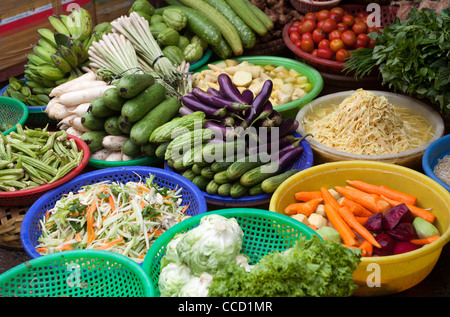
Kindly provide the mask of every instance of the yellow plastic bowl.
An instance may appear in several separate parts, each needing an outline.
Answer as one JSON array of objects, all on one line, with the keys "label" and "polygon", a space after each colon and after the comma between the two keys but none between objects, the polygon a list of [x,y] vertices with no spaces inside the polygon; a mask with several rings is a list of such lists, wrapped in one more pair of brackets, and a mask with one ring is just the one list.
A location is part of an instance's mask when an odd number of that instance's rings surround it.
[{"label": "yellow plastic bowl", "polygon": [[398,255],[379,257],[363,257],[354,274],[354,280],[358,287],[354,292],[354,296],[377,296],[398,293],[414,286],[422,281],[433,269],[439,257],[443,247],[450,239],[450,194],[446,189],[426,175],[405,167],[389,163],[362,161],[342,161],[322,164],[309,168],[294,175],[281,184],[274,193],[270,202],[269,210],[284,214],[284,208],[295,201],[294,195],[296,191],[318,190],[322,187],[331,188],[337,185],[344,186],[347,179],[356,179],[380,185],[384,185],[417,196],[419,205],[430,209],[436,216],[435,224],[441,233],[441,237],[433,243],[410,252]]}]

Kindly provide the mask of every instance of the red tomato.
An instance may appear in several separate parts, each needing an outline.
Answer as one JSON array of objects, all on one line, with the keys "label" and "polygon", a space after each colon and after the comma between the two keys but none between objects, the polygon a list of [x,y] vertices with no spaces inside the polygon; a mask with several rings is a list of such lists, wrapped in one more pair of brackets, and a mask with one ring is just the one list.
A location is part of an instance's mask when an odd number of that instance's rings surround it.
[{"label": "red tomato", "polygon": [[289,26],[288,33],[297,32],[297,30],[298,30],[296,26],[291,26],[290,28]]},{"label": "red tomato", "polygon": [[346,24],[348,25],[346,26],[352,27],[355,22],[355,18],[351,15],[344,15],[342,18],[342,22]]},{"label": "red tomato", "polygon": [[341,38],[344,44],[348,47],[354,47],[354,46],[356,43],[356,37],[355,33],[351,30],[347,30],[341,34]]},{"label": "red tomato", "polygon": [[338,23],[341,22],[343,16],[340,14],[335,12],[331,12],[330,14],[330,18],[334,20]]},{"label": "red tomato", "polygon": [[369,42],[368,47],[375,47],[375,45],[376,41],[374,39],[370,38]]},{"label": "red tomato", "polygon": [[356,46],[359,47],[366,47],[368,46],[370,41],[370,37],[366,34],[362,33],[362,34],[357,35]]},{"label": "red tomato", "polygon": [[301,26],[301,22],[297,21],[296,21],[292,23],[291,27],[296,27]]},{"label": "red tomato", "polygon": [[338,31],[342,33],[343,32],[349,29],[349,26],[346,24],[342,22],[341,22],[337,24],[337,28],[336,28]]},{"label": "red tomato", "polygon": [[330,44],[330,41],[326,39],[324,39],[318,43],[318,48],[329,48]]},{"label": "red tomato", "polygon": [[358,18],[363,19],[367,18],[368,14],[368,13],[364,11],[361,11],[357,13],[356,16]]},{"label": "red tomato", "polygon": [[366,23],[362,22],[356,22],[352,27],[352,29],[356,35],[360,34],[367,33],[368,29],[368,27]]},{"label": "red tomato", "polygon": [[319,50],[315,49],[310,53],[311,55],[316,57],[317,55],[317,51]]},{"label": "red tomato", "polygon": [[310,53],[314,50],[314,43],[312,39],[303,39],[301,42],[301,47],[300,45],[301,50],[305,52]]},{"label": "red tomato", "polygon": [[326,33],[321,29],[315,29],[312,34],[313,40],[316,44],[317,44],[321,41],[326,38]]},{"label": "red tomato", "polygon": [[299,48],[301,48],[301,40],[297,40],[299,41],[294,42],[294,45]]},{"label": "red tomato", "polygon": [[297,32],[295,31],[289,34],[290,40],[294,43],[299,40],[301,39],[300,34]]},{"label": "red tomato", "polygon": [[312,39],[312,34],[308,32],[309,33],[303,33],[301,36],[302,41],[304,39],[311,39],[312,41],[313,37]]},{"label": "red tomato", "polygon": [[330,33],[331,31],[335,30],[337,26],[337,22],[334,20],[330,18],[327,18],[323,23],[322,28],[326,33]]},{"label": "red tomato", "polygon": [[343,16],[345,12],[343,8],[341,7],[335,7],[331,9],[330,8],[330,13],[333,13],[334,12],[342,15]]},{"label": "red tomato", "polygon": [[316,23],[317,19],[317,18],[315,14],[311,12],[308,13],[304,16],[305,20],[311,19],[315,21]]},{"label": "red tomato", "polygon": [[333,54],[330,48],[326,47],[322,47],[324,48],[319,48],[317,52],[317,57],[330,60],[332,58]]},{"label": "red tomato", "polygon": [[322,28],[324,21],[325,20],[321,20],[317,22],[316,27],[320,29],[322,29]]},{"label": "red tomato", "polygon": [[341,49],[337,51],[335,55],[336,61],[340,62],[344,62],[349,56],[350,58],[350,52],[348,50],[344,49]]},{"label": "red tomato", "polygon": [[341,35],[341,32],[340,31],[336,29],[329,33],[328,38],[329,41],[331,41],[335,39],[340,39]]},{"label": "red tomato", "polygon": [[322,10],[316,13],[317,19],[317,20],[321,21],[319,20],[326,20],[330,15],[330,11],[328,10]]},{"label": "red tomato", "polygon": [[310,19],[306,20],[305,21],[302,25],[301,30],[301,34],[306,33],[312,33],[316,27],[316,22]]},{"label": "red tomato", "polygon": [[340,39],[335,39],[330,42],[330,48],[333,53],[335,53],[341,49],[345,48],[344,47],[344,44],[342,40]]}]

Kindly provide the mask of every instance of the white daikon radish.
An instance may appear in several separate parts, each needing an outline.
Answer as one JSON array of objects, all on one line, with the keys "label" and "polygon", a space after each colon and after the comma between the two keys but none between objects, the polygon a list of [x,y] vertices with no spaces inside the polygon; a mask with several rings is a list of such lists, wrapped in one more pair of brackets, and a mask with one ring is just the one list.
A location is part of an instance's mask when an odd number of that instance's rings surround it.
[{"label": "white daikon radish", "polygon": [[111,85],[109,86],[102,86],[89,88],[78,91],[73,91],[65,93],[60,96],[60,103],[66,106],[73,106],[78,105],[84,103],[90,102],[95,99],[101,97],[106,90],[110,88],[115,88],[115,86]]},{"label": "white daikon radish", "polygon": [[122,153],[122,161],[127,161],[132,160],[135,158],[126,155]]},{"label": "white daikon radish", "polygon": [[77,107],[66,107],[60,104],[55,104],[55,106],[54,115],[55,119],[60,120],[68,116],[73,114],[72,111]]},{"label": "white daikon radish", "polygon": [[90,158],[104,161],[112,152],[111,150],[104,148],[102,149],[97,151],[91,154]]},{"label": "white daikon radish", "polygon": [[87,112],[90,105],[90,103],[83,103],[75,107],[75,109],[71,111],[73,114],[77,114],[77,115],[81,116],[86,112]]},{"label": "white daikon radish", "polygon": [[71,122],[71,126],[76,129],[80,131],[85,132],[89,131],[90,130],[85,127],[84,127],[81,121],[81,116],[76,116],[75,114],[75,116]]},{"label": "white daikon radish", "polygon": [[116,136],[112,135],[108,135],[103,138],[102,144],[104,147],[113,151],[120,151],[125,141],[129,139],[129,135],[122,135]]},{"label": "white daikon radish", "polygon": [[70,126],[66,124],[61,124],[59,127],[60,130],[68,130],[66,129],[70,128]]},{"label": "white daikon radish", "polygon": [[63,91],[72,85],[81,82],[85,81],[89,81],[91,82],[96,80],[96,74],[93,72],[88,72],[72,80],[66,82],[54,88],[49,95],[51,97],[56,96],[55,92],[56,94],[57,92],[62,90]]},{"label": "white daikon radish", "polygon": [[122,155],[121,151],[113,151],[106,157],[105,161],[121,161],[122,159]]},{"label": "white daikon radish", "polygon": [[66,93],[76,91],[80,91],[89,88],[99,87],[103,86],[107,86],[107,83],[103,81],[81,81],[83,82],[76,83],[67,87],[64,89],[55,90],[55,89],[52,91],[55,96],[60,96]]},{"label": "white daikon radish", "polygon": [[73,114],[68,116],[67,116],[62,119],[62,120],[57,123],[58,128],[59,127],[64,124],[67,125],[72,126],[72,123],[75,118],[78,117],[77,115]]},{"label": "white daikon radish", "polygon": [[81,137],[83,134],[83,132],[74,128],[75,127],[70,126],[70,127],[66,129],[66,132],[70,135],[81,138]]},{"label": "white daikon radish", "polygon": [[[53,119],[57,119],[56,117],[58,114],[58,116],[62,114],[62,112],[64,112],[66,108],[65,106],[59,103],[54,103],[50,108],[47,114],[48,114],[49,118]],[[61,119],[65,117],[63,117],[58,118]]]},{"label": "white daikon radish", "polygon": [[55,97],[51,99],[47,105],[45,111],[45,113],[49,114],[54,104],[59,103],[59,97]]}]

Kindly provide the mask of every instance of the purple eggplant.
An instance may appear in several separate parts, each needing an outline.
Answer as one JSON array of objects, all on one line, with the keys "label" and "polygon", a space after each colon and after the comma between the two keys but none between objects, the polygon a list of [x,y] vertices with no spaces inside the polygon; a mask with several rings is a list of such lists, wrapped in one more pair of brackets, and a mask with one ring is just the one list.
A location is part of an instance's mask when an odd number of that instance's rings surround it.
[{"label": "purple eggplant", "polygon": [[299,125],[298,121],[294,119],[290,118],[286,118],[282,123],[278,128],[279,128],[279,136],[280,138],[286,135],[294,133],[297,129]]},{"label": "purple eggplant", "polygon": [[237,88],[232,82],[232,81],[228,74],[222,73],[217,78],[219,86],[219,90],[222,96],[228,100],[239,103],[246,104],[246,102],[245,98],[243,98],[241,94]]},{"label": "purple eggplant", "polygon": [[277,149],[281,149],[290,144],[300,139],[294,136],[295,135],[289,134],[291,135],[287,135],[272,143],[270,138],[265,142],[261,142],[255,147],[248,148],[250,152],[261,152],[261,150],[267,151],[271,152],[272,148]]},{"label": "purple eggplant", "polygon": [[276,127],[280,126],[283,121],[283,117],[275,110],[273,110],[269,117],[263,120],[262,121],[260,124],[261,127],[267,127],[269,128]]},{"label": "purple eggplant", "polygon": [[249,111],[248,114],[245,119],[248,125],[250,126],[263,110],[272,93],[273,86],[273,82],[270,80],[266,80],[264,83],[262,88],[259,94],[255,97],[253,101],[252,106],[253,111]]},{"label": "purple eggplant", "polygon": [[251,105],[230,101],[222,97],[210,94],[203,90],[197,87],[192,90],[193,95],[202,102],[213,107],[218,108],[226,107],[228,110],[235,111],[241,111],[247,109],[251,107]]},{"label": "purple eggplant", "polygon": [[[252,126],[259,121],[260,122],[261,122],[267,118],[269,117],[273,110],[273,107],[271,102],[269,101],[267,101],[263,109],[260,114],[256,117],[250,125],[251,126]],[[257,124],[258,126],[260,125],[258,124]]]},{"label": "purple eggplant", "polygon": [[209,129],[215,133],[215,139],[220,139],[220,137],[224,140],[226,140],[228,136],[234,136],[234,129],[232,128],[226,127],[221,124],[207,120],[205,123],[204,128],[205,128]]},{"label": "purple eggplant", "polygon": [[281,149],[278,153],[278,157],[279,171],[282,171],[288,168],[299,156],[303,151],[303,147],[300,145],[301,141],[302,140],[298,140],[293,143],[288,145]]},{"label": "purple eggplant", "polygon": [[245,89],[242,93],[241,95],[245,100],[247,104],[251,104],[253,103],[254,95],[252,91],[248,89]]},{"label": "purple eggplant", "polygon": [[181,116],[185,116],[193,113],[195,112],[189,108],[185,106],[181,106],[183,107],[180,107],[179,112]]},{"label": "purple eggplant", "polygon": [[210,87],[209,87],[206,92],[211,95],[219,97],[222,97],[223,98],[222,94],[217,89]]},{"label": "purple eggplant", "polygon": [[226,116],[227,112],[225,107],[218,109],[207,105],[202,102],[195,97],[192,93],[188,93],[187,95],[181,98],[182,103],[187,107],[192,110],[195,111],[200,111],[204,112],[207,117],[213,119],[220,119]]},{"label": "purple eggplant", "polygon": [[225,116],[225,117],[220,120],[219,119],[220,124],[221,124],[226,127],[234,127],[235,121],[235,119],[231,116]]}]

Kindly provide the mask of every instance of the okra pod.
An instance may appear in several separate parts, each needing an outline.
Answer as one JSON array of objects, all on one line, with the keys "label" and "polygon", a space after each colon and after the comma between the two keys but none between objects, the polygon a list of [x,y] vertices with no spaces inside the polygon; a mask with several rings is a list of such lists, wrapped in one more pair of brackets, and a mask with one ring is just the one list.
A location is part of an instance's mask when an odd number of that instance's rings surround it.
[{"label": "okra pod", "polygon": [[10,143],[12,144],[7,144],[9,145],[16,150],[20,152],[22,152],[27,155],[31,157],[36,159],[37,157],[37,156],[32,150],[25,146],[21,144]]},{"label": "okra pod", "polygon": [[5,180],[7,181],[3,181],[3,185],[15,187],[21,189],[25,188],[26,186],[24,182],[21,182],[17,180]]},{"label": "okra pod", "polygon": [[51,183],[63,177],[67,174],[77,166],[78,166],[78,162],[74,161],[72,161],[67,164],[63,166],[59,169],[57,174],[48,182]]},{"label": "okra pod", "polygon": [[52,175],[52,176],[56,175],[57,171],[58,170],[47,165],[36,159],[30,157],[24,156],[22,158],[23,162],[24,162],[31,165],[36,168],[42,171]]},{"label": "okra pod", "polygon": [[23,168],[17,169],[13,168],[15,169],[8,169],[0,170],[0,176],[7,175],[23,175],[24,171],[24,169]]}]

